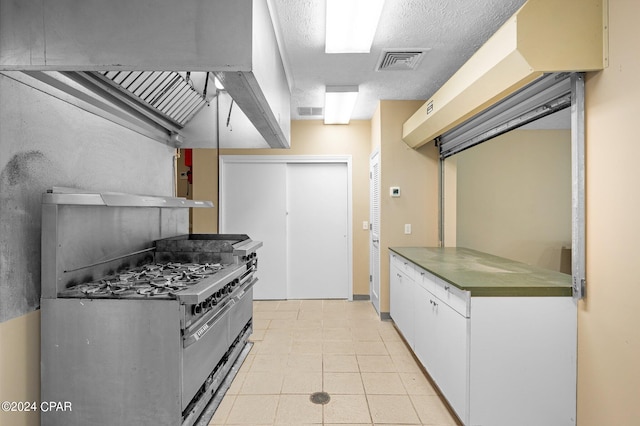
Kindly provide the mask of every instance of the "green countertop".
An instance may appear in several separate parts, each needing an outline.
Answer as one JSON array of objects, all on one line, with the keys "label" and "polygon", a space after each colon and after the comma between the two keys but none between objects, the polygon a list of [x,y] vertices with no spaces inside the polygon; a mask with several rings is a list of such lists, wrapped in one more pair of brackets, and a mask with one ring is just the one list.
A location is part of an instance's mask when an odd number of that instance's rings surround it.
[{"label": "green countertop", "polygon": [[457,247],[434,248],[426,247],[391,247],[390,250],[460,289],[470,291],[472,297],[528,297],[551,296],[572,296],[572,280],[570,275],[549,270],[469,249]]}]

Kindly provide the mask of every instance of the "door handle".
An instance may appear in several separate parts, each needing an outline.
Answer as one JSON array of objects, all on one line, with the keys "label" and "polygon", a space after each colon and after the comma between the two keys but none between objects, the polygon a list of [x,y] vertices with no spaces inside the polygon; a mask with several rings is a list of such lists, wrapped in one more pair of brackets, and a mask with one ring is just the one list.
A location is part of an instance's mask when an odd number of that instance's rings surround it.
[{"label": "door handle", "polygon": [[228,310],[232,307],[235,302],[229,303],[233,300],[230,300],[216,313],[198,329],[192,332],[187,336],[183,336],[183,348],[187,348],[199,340],[212,329],[214,324],[220,320]]}]

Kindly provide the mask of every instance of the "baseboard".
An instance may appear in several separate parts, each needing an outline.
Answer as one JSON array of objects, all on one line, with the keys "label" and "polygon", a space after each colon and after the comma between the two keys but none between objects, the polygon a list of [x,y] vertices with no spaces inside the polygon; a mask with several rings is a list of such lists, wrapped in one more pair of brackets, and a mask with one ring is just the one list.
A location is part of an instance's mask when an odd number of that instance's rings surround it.
[{"label": "baseboard", "polygon": [[365,301],[370,300],[370,296],[367,294],[354,294],[353,297],[353,301]]}]

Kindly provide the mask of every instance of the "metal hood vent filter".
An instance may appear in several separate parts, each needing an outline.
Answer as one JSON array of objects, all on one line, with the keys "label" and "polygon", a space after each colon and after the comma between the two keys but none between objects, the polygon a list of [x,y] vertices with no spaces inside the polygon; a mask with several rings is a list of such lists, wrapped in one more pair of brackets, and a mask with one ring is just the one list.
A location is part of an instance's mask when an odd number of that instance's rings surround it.
[{"label": "metal hood vent filter", "polygon": [[136,99],[175,124],[182,127],[207,103],[205,96],[196,90],[189,79],[189,74],[170,71],[107,71],[96,73],[119,90]]},{"label": "metal hood vent filter", "polygon": [[383,50],[377,65],[376,71],[385,71],[389,70],[404,71],[415,70],[423,59],[424,55],[429,49],[404,49],[402,50]]}]

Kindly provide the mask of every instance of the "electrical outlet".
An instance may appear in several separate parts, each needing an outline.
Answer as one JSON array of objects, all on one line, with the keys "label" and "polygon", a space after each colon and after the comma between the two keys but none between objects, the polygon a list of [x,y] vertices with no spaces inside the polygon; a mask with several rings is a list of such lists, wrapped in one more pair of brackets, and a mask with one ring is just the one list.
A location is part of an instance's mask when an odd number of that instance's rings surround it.
[{"label": "electrical outlet", "polygon": [[369,228],[368,221],[363,221],[362,228],[364,230],[369,230]]},{"label": "electrical outlet", "polygon": [[411,232],[411,224],[405,224],[404,227],[404,233],[407,234],[411,234],[412,230]]}]

